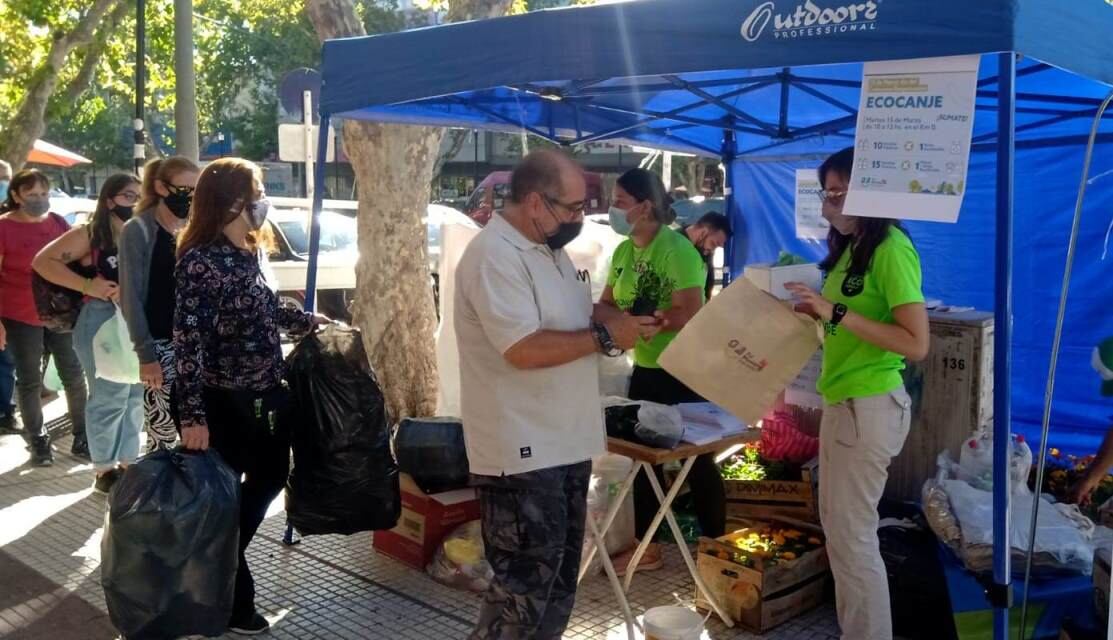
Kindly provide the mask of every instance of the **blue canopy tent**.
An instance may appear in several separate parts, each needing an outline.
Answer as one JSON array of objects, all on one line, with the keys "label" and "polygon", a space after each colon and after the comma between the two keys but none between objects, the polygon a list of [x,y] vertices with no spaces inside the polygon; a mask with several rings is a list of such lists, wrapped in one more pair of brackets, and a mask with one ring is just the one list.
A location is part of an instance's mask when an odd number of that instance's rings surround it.
[{"label": "blue canopy tent", "polygon": [[[953,303],[992,307],[996,315],[995,409],[996,441],[995,539],[1008,541],[1007,448],[1014,406],[1021,429],[1037,424],[1050,331],[1047,311],[1057,298],[1069,209],[1091,119],[1113,80],[1113,7],[1108,0],[806,0],[642,0],[635,2],[556,10],[384,35],[325,42],[320,117],[528,132],[565,146],[610,139],[720,157],[727,167],[729,214],[737,228],[745,227],[727,256],[733,274],[748,262],[771,258],[782,247],[815,256],[821,249],[795,239],[790,185],[795,167],[815,166],[822,156],[852,143],[862,62],[982,53],[972,170],[959,225],[912,225],[924,259],[927,293]],[[1096,267],[1082,274],[1084,293],[1076,302],[1092,316],[1069,325],[1068,359],[1085,361],[1110,290]],[[1094,415],[1093,393],[1082,367],[1071,366],[1062,375],[1079,379],[1065,388],[1055,417],[1084,434],[1105,427]],[[1007,548],[997,545],[992,600],[1003,608],[1011,579]],[[314,203],[307,304],[312,304],[321,193]],[[1094,188],[1089,211],[1113,204],[1113,179]],[[1100,221],[1087,219],[1082,254],[1097,251]],[[998,608],[995,619],[997,638],[1006,637],[1006,609]],[[1113,117],[1102,124],[1100,141],[1113,143]],[[1113,163],[1103,158],[1094,173],[1113,169]],[[1014,263],[1014,237],[1019,238],[1019,260]]]}]

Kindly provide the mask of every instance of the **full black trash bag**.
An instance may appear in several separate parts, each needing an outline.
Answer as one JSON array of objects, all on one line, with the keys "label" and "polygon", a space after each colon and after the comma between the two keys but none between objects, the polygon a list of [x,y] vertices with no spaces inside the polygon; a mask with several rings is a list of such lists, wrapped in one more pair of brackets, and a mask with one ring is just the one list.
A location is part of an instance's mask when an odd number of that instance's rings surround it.
[{"label": "full black trash bag", "polygon": [[911,640],[951,640],[957,637],[945,578],[938,554],[938,542],[917,505],[884,500],[879,506],[879,517],[903,520],[916,526],[884,526],[879,528],[878,533],[881,555],[887,571],[894,633]]},{"label": "full black trash bag", "polygon": [[111,491],[102,544],[101,580],[111,621],[128,640],[167,639],[190,635],[216,636],[225,632],[232,610],[238,554],[240,479],[213,449],[203,453],[177,450],[157,450],[129,467]]},{"label": "full black trash bag", "polygon": [[383,393],[367,360],[358,329],[339,325],[330,326],[301,340],[287,359],[291,402],[290,418],[294,464],[288,480],[285,504],[289,520],[301,534],[350,534],[362,531],[391,529],[396,525],[401,509],[398,469],[390,449],[390,433]]},{"label": "full black trash bag", "polygon": [[422,491],[429,494],[449,491],[466,487],[469,481],[469,466],[461,421],[453,418],[404,419],[399,425],[394,435],[394,450],[401,471],[410,475]]}]

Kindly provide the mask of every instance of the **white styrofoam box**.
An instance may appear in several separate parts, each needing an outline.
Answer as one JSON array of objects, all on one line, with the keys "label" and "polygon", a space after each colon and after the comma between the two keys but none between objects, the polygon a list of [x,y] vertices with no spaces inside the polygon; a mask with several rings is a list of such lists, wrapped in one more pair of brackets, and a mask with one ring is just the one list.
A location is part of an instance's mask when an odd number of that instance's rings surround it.
[{"label": "white styrofoam box", "polygon": [[760,289],[769,293],[781,300],[790,300],[793,296],[783,287],[788,282],[800,282],[818,291],[822,286],[822,275],[817,264],[811,263],[802,265],[776,266],[765,264],[757,264],[745,266],[744,276]]}]

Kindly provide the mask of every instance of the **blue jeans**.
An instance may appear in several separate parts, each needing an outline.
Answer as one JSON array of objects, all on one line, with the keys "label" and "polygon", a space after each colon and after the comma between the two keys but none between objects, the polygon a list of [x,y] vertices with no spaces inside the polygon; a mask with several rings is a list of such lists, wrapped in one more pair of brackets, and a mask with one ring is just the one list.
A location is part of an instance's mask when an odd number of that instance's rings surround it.
[{"label": "blue jeans", "polygon": [[139,454],[139,435],[144,423],[144,387],[140,384],[121,384],[96,377],[95,359],[93,352],[93,339],[100,327],[115,315],[115,307],[112,303],[98,300],[91,300],[83,306],[75,326],[73,338],[74,348],[84,369],[89,390],[89,396],[86,408],[86,432],[91,458],[97,471],[106,471],[121,463],[126,465],[135,461]]},{"label": "blue jeans", "polygon": [[15,385],[15,365],[12,357],[7,350],[0,350],[0,417],[14,416],[15,408],[13,400]]}]

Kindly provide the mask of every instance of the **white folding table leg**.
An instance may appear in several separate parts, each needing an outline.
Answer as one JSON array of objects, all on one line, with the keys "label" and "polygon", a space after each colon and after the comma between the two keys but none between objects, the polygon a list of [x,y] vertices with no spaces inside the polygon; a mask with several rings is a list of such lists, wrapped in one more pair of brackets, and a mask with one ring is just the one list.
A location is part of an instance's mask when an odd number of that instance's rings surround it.
[{"label": "white folding table leg", "polygon": [[606,551],[604,538],[595,523],[593,518],[588,514],[586,522],[593,540],[592,550],[598,549],[606,574],[619,601],[624,615],[629,640],[636,640],[634,628],[637,623],[631,611],[627,597],[610,559]]},{"label": "white folding table leg", "polygon": [[[655,475],[651,473],[649,479],[651,485],[661,504],[661,509],[671,529],[680,551],[689,571],[699,590],[715,612],[727,627],[733,627],[734,623],[707,587],[700,575],[686,543],[683,538],[683,534],[672,512],[671,507],[673,496],[671,491],[667,501],[660,485]],[[687,460],[677,481],[677,485],[684,479],[695,460],[695,456]]]},{"label": "white folding table leg", "polygon": [[[599,530],[599,540],[604,541],[607,534],[632,487],[639,471],[639,466],[635,463],[625,479],[616,498],[611,504]],[[606,557],[605,544],[601,545],[592,545],[589,550],[587,558],[582,562],[577,582],[582,581],[597,551]]]},{"label": "white folding table leg", "polygon": [[[634,575],[642,557],[651,543],[665,516],[682,487],[683,483],[695,461],[694,457],[685,461],[675,483],[671,488],[666,499],[661,501],[661,506],[644,535],[628,565],[624,585],[626,590],[629,590]],[[645,462],[639,462],[638,464],[650,478],[652,482],[656,485],[656,477],[652,465]]]}]

